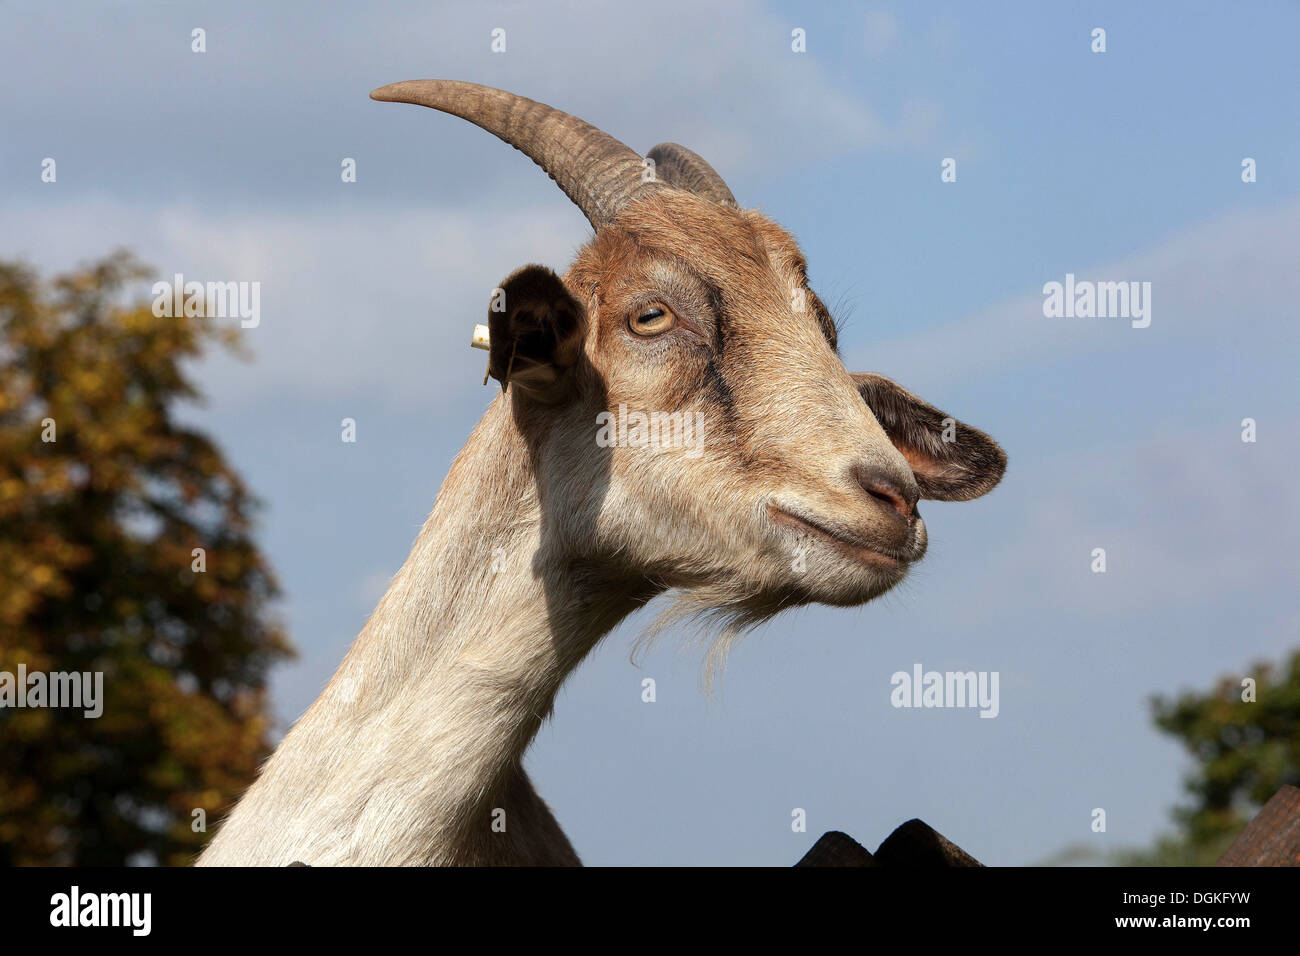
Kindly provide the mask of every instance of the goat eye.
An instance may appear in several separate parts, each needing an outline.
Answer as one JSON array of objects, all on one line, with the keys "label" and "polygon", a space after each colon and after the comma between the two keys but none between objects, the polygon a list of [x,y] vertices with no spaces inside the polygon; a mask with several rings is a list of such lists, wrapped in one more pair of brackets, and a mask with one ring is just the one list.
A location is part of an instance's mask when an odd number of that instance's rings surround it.
[{"label": "goat eye", "polygon": [[666,307],[658,304],[644,310],[629,322],[630,329],[636,334],[644,336],[653,336],[664,332],[672,328],[675,323],[675,317]]}]

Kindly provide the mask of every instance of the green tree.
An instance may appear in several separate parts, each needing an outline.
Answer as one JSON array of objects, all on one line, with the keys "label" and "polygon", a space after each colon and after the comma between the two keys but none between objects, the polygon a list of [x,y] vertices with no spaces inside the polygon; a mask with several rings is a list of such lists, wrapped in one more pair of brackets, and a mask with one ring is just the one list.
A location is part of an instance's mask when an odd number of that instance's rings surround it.
[{"label": "green tree", "polygon": [[174,420],[176,405],[199,397],[183,366],[216,340],[236,349],[237,329],[220,329],[205,317],[158,317],[132,293],[150,273],[124,252],[89,266],[44,282],[25,266],[0,263],[0,672],[103,672],[103,713],[97,720],[73,709],[0,707],[0,864],[118,865],[133,859],[188,863],[209,835],[195,830],[196,810],[204,810],[208,826],[249,783],[267,750],[270,719],[265,684],[270,667],[293,651],[267,608],[278,588],[250,534],[255,501],[212,441]]},{"label": "green tree", "polygon": [[[1174,830],[1158,837],[1151,847],[1104,852],[1087,843],[1069,846],[1042,862],[1047,865],[1110,864],[1125,866],[1196,866],[1213,864],[1267,801],[1284,785],[1300,786],[1300,653],[1299,649],[1279,664],[1258,661],[1242,675],[1222,678],[1209,692],[1186,692],[1172,698],[1155,697],[1151,703],[1157,728],[1179,739],[1197,762],[1183,783],[1192,801],[1173,810]],[[1255,683],[1250,696],[1242,680],[1248,676]]]},{"label": "green tree", "polygon": [[[1300,786],[1300,649],[1277,665],[1259,661],[1242,675],[1222,678],[1209,693],[1188,692],[1171,699],[1157,698],[1152,702],[1158,728],[1180,739],[1198,763],[1184,784],[1193,801],[1174,810],[1177,832],[1159,839],[1151,850],[1120,854],[1119,862],[1130,865],[1196,865],[1213,863],[1265,803],[1284,785]],[[1253,700],[1242,700],[1247,691],[1242,682],[1247,676],[1254,681]]]}]

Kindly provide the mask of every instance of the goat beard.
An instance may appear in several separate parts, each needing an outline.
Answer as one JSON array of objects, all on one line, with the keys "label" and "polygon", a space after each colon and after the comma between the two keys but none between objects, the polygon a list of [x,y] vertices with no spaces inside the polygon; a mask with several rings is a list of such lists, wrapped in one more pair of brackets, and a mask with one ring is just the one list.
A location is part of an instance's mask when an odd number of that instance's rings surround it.
[{"label": "goat beard", "polygon": [[631,657],[633,663],[639,665],[644,656],[664,633],[680,626],[686,634],[685,647],[707,647],[702,670],[702,686],[710,695],[718,679],[723,675],[728,651],[739,639],[781,611],[814,600],[788,591],[779,597],[755,587],[751,581],[725,580],[675,589],[668,593],[668,605],[656,615],[634,642]]}]

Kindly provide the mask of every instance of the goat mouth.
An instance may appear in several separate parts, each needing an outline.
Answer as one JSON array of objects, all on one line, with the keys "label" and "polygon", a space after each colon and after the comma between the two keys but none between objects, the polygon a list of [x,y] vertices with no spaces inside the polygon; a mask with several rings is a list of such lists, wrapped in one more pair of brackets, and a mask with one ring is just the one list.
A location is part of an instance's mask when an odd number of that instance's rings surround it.
[{"label": "goat mouth", "polygon": [[786,510],[773,504],[768,504],[767,508],[770,516],[775,523],[798,531],[802,531],[828,543],[841,553],[857,561],[880,569],[896,571],[920,556],[892,549],[887,550],[867,543],[860,537],[842,529],[833,530],[820,522]]}]

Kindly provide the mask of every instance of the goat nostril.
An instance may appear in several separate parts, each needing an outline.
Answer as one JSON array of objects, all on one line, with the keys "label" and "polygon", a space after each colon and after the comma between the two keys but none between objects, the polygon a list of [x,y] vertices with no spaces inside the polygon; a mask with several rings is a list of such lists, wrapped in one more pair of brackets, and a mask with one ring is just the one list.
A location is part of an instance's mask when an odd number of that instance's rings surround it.
[{"label": "goat nostril", "polygon": [[915,505],[919,495],[915,487],[902,487],[888,476],[878,471],[859,467],[855,471],[855,476],[859,484],[871,497],[897,513],[906,520],[911,520],[915,513]]},{"label": "goat nostril", "polygon": [[906,507],[900,496],[890,492],[874,488],[867,488],[868,493],[879,501],[893,508],[901,513],[906,514]]}]

